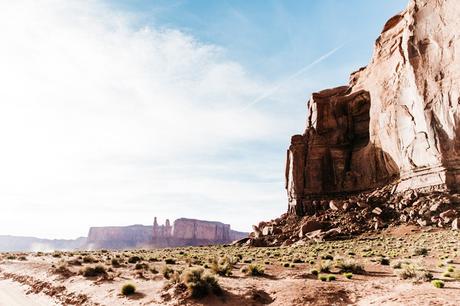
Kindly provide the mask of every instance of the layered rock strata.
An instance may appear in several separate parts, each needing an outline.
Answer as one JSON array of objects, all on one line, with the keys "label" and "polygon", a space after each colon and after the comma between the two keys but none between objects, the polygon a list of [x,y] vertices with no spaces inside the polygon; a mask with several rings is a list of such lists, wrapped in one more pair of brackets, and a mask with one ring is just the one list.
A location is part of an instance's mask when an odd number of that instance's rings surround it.
[{"label": "layered rock strata", "polygon": [[351,75],[349,85],[314,93],[308,103],[307,127],[303,135],[294,135],[287,155],[286,172],[286,184],[290,211],[302,215],[312,209],[312,200],[367,191],[393,183],[395,193],[413,189],[459,190],[460,186],[460,21],[460,6],[456,0],[412,0],[407,9],[389,20],[376,42],[373,57],[369,65]]}]

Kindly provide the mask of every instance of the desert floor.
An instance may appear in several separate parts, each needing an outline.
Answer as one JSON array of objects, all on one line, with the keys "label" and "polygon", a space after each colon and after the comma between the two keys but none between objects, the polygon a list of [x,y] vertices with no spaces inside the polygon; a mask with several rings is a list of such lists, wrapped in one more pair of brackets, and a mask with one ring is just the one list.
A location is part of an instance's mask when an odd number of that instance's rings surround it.
[{"label": "desert floor", "polygon": [[[352,240],[317,242],[282,248],[256,248],[229,246],[194,247],[152,250],[109,251],[105,250],[43,253],[0,253],[0,306],[31,305],[254,305],[460,305],[460,236],[458,232],[410,227],[391,228],[377,235],[360,236]],[[125,296],[121,294],[121,287],[129,282],[137,288],[135,294]],[[191,271],[212,275],[209,279],[201,275],[203,279],[190,277]],[[201,283],[204,297],[191,297]],[[444,288],[436,288],[432,280],[442,280]],[[208,279],[217,280],[221,291],[211,289],[217,286]]]}]

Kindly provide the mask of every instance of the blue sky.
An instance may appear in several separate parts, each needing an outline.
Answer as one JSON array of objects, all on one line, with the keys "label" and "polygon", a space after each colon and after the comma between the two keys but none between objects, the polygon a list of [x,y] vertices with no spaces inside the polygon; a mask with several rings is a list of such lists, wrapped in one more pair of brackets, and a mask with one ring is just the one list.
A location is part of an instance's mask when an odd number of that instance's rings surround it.
[{"label": "blue sky", "polygon": [[86,235],[89,226],[151,224],[155,215],[160,219],[186,217],[222,221],[239,230],[250,230],[250,226],[261,220],[275,218],[285,211],[287,203],[284,187],[284,159],[291,135],[303,132],[306,115],[305,103],[312,92],[346,83],[351,72],[367,64],[371,56],[374,42],[387,19],[404,9],[407,1],[324,0],[320,1],[236,1],[70,0],[63,2],[48,0],[19,0],[0,3],[0,38],[3,46],[0,50],[0,80],[5,87],[0,93],[0,139],[3,148],[0,152],[0,202],[5,203],[0,218],[0,234],[30,235],[54,238],[69,238]]}]

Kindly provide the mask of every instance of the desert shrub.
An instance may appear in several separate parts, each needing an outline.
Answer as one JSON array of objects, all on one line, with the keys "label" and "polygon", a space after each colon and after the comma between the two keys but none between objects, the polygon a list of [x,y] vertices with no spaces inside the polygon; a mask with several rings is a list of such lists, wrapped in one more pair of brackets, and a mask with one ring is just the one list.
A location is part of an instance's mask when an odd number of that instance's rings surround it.
[{"label": "desert shrub", "polygon": [[404,265],[408,265],[412,264],[408,261],[399,261],[394,264],[392,266],[393,269],[401,269]]},{"label": "desert shrub", "polygon": [[353,273],[349,272],[345,272],[347,273],[343,273],[343,276],[348,279],[351,279],[353,277]]},{"label": "desert shrub", "polygon": [[417,276],[417,272],[415,266],[411,264],[403,264],[399,270],[395,273],[399,276],[400,279],[407,279],[414,278]]},{"label": "desert shrub", "polygon": [[82,273],[84,277],[91,277],[102,276],[107,274],[106,270],[103,266],[99,265],[98,265],[94,267],[86,267],[83,271]]},{"label": "desert shrub", "polygon": [[327,275],[327,281],[332,281],[336,280],[336,276],[331,274],[329,275]]},{"label": "desert shrub", "polygon": [[166,264],[170,264],[172,265],[176,264],[176,260],[172,258],[167,258],[166,260],[165,258],[165,262]]},{"label": "desert shrub", "polygon": [[317,276],[319,273],[319,271],[315,269],[311,269],[313,270],[310,270],[310,273],[313,275]]},{"label": "desert shrub", "polygon": [[321,258],[321,259],[326,260],[332,260],[335,258],[330,254],[325,254],[327,255],[323,255]]},{"label": "desert shrub", "polygon": [[128,263],[134,264],[137,263],[141,261],[141,258],[138,256],[132,256],[128,258]]},{"label": "desert shrub", "polygon": [[390,260],[388,258],[382,257],[380,260],[380,264],[383,265],[390,265]]},{"label": "desert shrub", "polygon": [[448,272],[454,272],[455,268],[453,266],[449,266],[447,269]]},{"label": "desert shrub", "polygon": [[153,274],[157,274],[160,272],[154,267],[150,269],[150,272]]},{"label": "desert shrub", "polygon": [[65,278],[68,278],[75,275],[75,273],[69,270],[66,265],[67,264],[63,263],[56,268],[54,268],[53,272],[60,275]]},{"label": "desert shrub", "polygon": [[161,272],[165,279],[170,279],[171,274],[175,271],[174,270],[167,266],[163,266],[162,270],[161,271]]},{"label": "desert shrub", "polygon": [[416,256],[423,256],[428,255],[428,249],[426,248],[418,248],[414,250],[413,255]]},{"label": "desert shrub", "polygon": [[9,260],[15,260],[16,258],[16,256],[12,255],[8,255],[6,258]]},{"label": "desert shrub", "polygon": [[27,261],[27,258],[24,256],[20,256],[18,259],[18,260],[23,261]]},{"label": "desert shrub", "polygon": [[332,262],[329,260],[325,261],[321,261],[319,264],[318,270],[323,273],[329,273],[331,270],[332,266]]},{"label": "desert shrub", "polygon": [[136,291],[136,287],[132,284],[126,284],[122,286],[121,290],[121,294],[125,296],[128,296],[134,294]]},{"label": "desert shrub", "polygon": [[442,275],[444,276],[442,277],[446,277],[450,278],[451,276],[452,275],[448,272],[444,272]]},{"label": "desert shrub", "polygon": [[211,269],[214,273],[219,275],[222,276],[230,276],[232,273],[233,267],[233,263],[230,257],[226,256],[227,257],[222,258],[218,261],[215,257],[211,265]]},{"label": "desert shrub", "polygon": [[211,293],[218,295],[222,293],[222,290],[217,280],[214,276],[204,273],[204,269],[200,268],[194,268],[186,270],[182,273],[182,281],[185,285],[193,298],[200,298],[205,296]]},{"label": "desert shrub", "polygon": [[118,259],[115,258],[111,260],[111,265],[114,267],[120,267],[120,263]]},{"label": "desert shrub", "polygon": [[324,282],[328,280],[328,279],[327,275],[321,274],[319,274],[318,277],[319,280],[324,281]]},{"label": "desert shrub", "polygon": [[443,281],[441,280],[434,280],[430,283],[432,283],[434,287],[439,288],[443,288],[445,285]]},{"label": "desert shrub", "polygon": [[91,263],[98,262],[91,256],[84,256],[82,259],[83,263]]},{"label": "desert shrub", "polygon": [[247,266],[247,270],[248,269],[246,274],[252,276],[260,276],[264,275],[264,267],[260,265],[255,264],[251,264]]},{"label": "desert shrub", "polygon": [[135,265],[135,269],[138,270],[147,269],[150,267],[147,264],[143,263],[138,263]]},{"label": "desert shrub", "polygon": [[284,264],[283,262],[283,267],[287,267],[286,268],[290,267],[290,263],[289,262],[285,262]]},{"label": "desert shrub", "polygon": [[82,262],[78,259],[72,259],[66,262],[70,265],[77,266],[81,266],[82,264]]},{"label": "desert shrub", "polygon": [[433,274],[428,271],[422,270],[416,272],[417,276],[416,275],[417,280],[425,282],[431,281],[433,278]]},{"label": "desert shrub", "polygon": [[359,263],[353,260],[340,260],[342,261],[337,261],[336,266],[336,268],[338,268],[340,273],[349,272],[356,274],[363,274],[365,271],[362,265]]}]

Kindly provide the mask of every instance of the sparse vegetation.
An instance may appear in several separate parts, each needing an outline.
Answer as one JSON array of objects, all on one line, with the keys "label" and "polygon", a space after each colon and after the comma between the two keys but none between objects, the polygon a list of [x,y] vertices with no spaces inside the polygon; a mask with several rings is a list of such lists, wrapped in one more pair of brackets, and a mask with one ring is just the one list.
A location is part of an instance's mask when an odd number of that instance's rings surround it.
[{"label": "sparse vegetation", "polygon": [[254,264],[249,264],[247,268],[247,274],[251,276],[263,276],[264,274],[264,267],[260,265]]},{"label": "sparse vegetation", "polygon": [[92,277],[103,276],[107,274],[107,272],[105,268],[101,265],[98,265],[94,267],[87,267],[83,269],[82,274],[85,277]]},{"label": "sparse vegetation", "polygon": [[193,298],[201,298],[205,296],[210,293],[215,293],[213,294],[219,295],[223,292],[217,280],[214,276],[204,273],[204,269],[200,268],[190,268],[192,269],[185,270],[182,274],[182,280],[189,292]]},{"label": "sparse vegetation", "polygon": [[132,284],[126,284],[124,285],[123,285],[121,290],[121,294],[125,296],[133,295],[136,291],[136,287]]},{"label": "sparse vegetation", "polygon": [[443,281],[441,280],[433,280],[432,283],[434,287],[439,288],[444,288],[445,285]]}]

